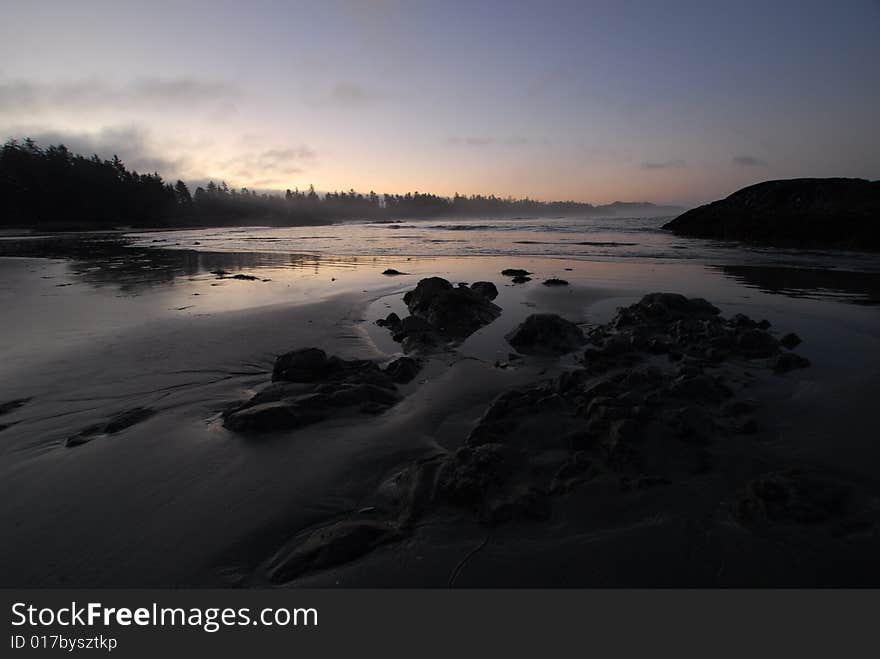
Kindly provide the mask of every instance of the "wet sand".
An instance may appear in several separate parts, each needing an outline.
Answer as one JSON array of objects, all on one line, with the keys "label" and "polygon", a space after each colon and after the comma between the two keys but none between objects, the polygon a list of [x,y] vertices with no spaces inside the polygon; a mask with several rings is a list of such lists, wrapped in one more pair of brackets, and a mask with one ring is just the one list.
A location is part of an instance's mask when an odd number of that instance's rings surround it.
[{"label": "wet sand", "polygon": [[[246,586],[266,584],[265,566],[272,556],[308,531],[362,510],[385,479],[415,460],[458,448],[497,395],[575,368],[574,357],[526,357],[514,367],[499,368],[512,350],[503,337],[530,313],[556,313],[586,328],[611,320],[617,308],[658,290],[708,298],[728,317],[740,312],[771,321],[774,333],[798,332],[812,367],[761,379],[754,392],[762,401],[751,460],[822,467],[880,495],[873,401],[880,389],[880,328],[876,309],[821,290],[795,297],[699,264],[612,263],[528,257],[438,259],[366,258],[296,260],[285,254],[284,261],[252,257],[237,264],[204,256],[187,273],[131,267],[132,277],[113,277],[104,265],[44,259],[0,259],[0,298],[10,318],[0,350],[0,401],[28,400],[0,418],[6,428],[0,432],[0,525],[8,531],[0,553],[0,583],[6,586]],[[429,586],[880,585],[876,536],[820,542],[813,537],[770,538],[741,533],[723,513],[731,485],[705,478],[630,496],[590,487],[561,498],[547,522],[516,522],[489,530],[470,515],[446,510],[426,518],[407,539],[384,545],[355,560],[297,578],[290,586]],[[429,357],[399,404],[378,416],[337,419],[266,437],[241,436],[222,427],[221,411],[268,383],[275,358],[286,351],[313,346],[347,359],[370,359],[385,364],[401,350],[374,321],[403,306],[402,295],[423,277],[436,275],[455,282],[494,281],[502,316],[467,339],[456,351]],[[69,449],[69,436],[136,407],[156,413],[120,431]],[[505,267],[523,267],[535,273],[532,283],[514,286],[498,273]],[[257,280],[234,280],[209,273],[222,262],[230,273],[252,274]],[[572,285],[552,290],[539,282],[556,275]],[[410,274],[394,277],[380,274],[390,266]]]}]

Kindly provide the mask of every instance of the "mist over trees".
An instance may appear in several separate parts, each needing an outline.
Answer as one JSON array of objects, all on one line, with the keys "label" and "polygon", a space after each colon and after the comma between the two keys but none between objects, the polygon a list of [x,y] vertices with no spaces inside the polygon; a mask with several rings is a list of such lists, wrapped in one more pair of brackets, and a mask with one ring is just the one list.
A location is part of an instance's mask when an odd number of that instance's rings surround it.
[{"label": "mist over trees", "polygon": [[318,224],[347,219],[366,219],[423,218],[449,216],[491,216],[596,214],[599,210],[591,204],[578,202],[545,202],[480,195],[444,197],[428,193],[378,194],[372,191],[366,194],[354,191],[319,194],[311,187],[307,190],[288,190],[282,195],[273,195],[211,182],[192,191],[183,181],[167,182],[157,173],[144,174],[129,170],[117,157],[107,160],[74,154],[61,144],[40,148],[32,139],[6,141],[0,152],[0,226],[57,229],[109,228],[120,226],[158,227],[163,226],[206,226],[260,223],[282,225]]}]

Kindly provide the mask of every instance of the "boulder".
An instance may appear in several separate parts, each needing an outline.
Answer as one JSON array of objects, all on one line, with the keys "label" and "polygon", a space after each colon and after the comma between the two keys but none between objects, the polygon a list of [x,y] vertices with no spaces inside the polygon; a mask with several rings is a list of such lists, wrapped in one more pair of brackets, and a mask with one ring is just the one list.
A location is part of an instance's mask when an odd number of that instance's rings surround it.
[{"label": "boulder", "polygon": [[427,309],[436,298],[439,293],[453,289],[452,284],[448,280],[438,277],[431,277],[420,280],[414,290],[407,292],[404,296],[404,301],[411,313]]},{"label": "boulder", "polygon": [[876,221],[880,213],[880,181],[844,178],[802,179],[766,181],[739,190],[726,198],[687,211],[662,227],[680,235],[777,245],[833,247],[874,250],[880,249],[880,224]]},{"label": "boulder", "polygon": [[782,346],[790,350],[798,346],[802,341],[798,335],[794,333],[788,333],[781,338],[779,342]]},{"label": "boulder", "polygon": [[387,522],[371,520],[344,520],[316,530],[312,533],[300,544],[290,551],[283,551],[273,557],[268,567],[268,576],[273,583],[285,583],[309,571],[325,569],[351,561],[369,552],[381,544],[399,539],[402,535],[396,526]]},{"label": "boulder", "polygon": [[266,432],[295,429],[345,414],[374,414],[383,412],[401,400],[394,383],[406,377],[406,366],[398,365],[390,371],[380,369],[378,365],[368,360],[344,360],[335,356],[328,357],[321,349],[307,348],[285,353],[277,359],[273,373],[273,382],[246,401],[233,405],[223,413],[224,427],[239,432]]},{"label": "boulder", "polygon": [[494,300],[498,295],[498,291],[496,287],[493,283],[484,281],[474,282],[469,288],[489,300]]},{"label": "boulder", "polygon": [[[494,291],[494,285],[483,281],[477,289],[464,286],[454,287],[447,280],[437,277],[432,277],[421,280],[413,291],[406,292],[404,300],[412,316],[425,321],[430,325],[430,329],[446,339],[463,339],[481,327],[495,320],[502,310],[485,296],[490,286]],[[410,335],[411,330],[405,326],[401,334]],[[418,331],[424,331],[419,326]],[[402,323],[406,324],[407,318]]]},{"label": "boulder", "polygon": [[313,382],[326,376],[329,369],[327,355],[323,350],[316,348],[305,348],[286,353],[277,358],[274,365],[272,377],[273,381],[282,380],[293,382]]},{"label": "boulder", "polygon": [[507,341],[520,353],[529,354],[560,355],[576,350],[586,343],[583,333],[577,325],[555,314],[533,314],[526,318],[524,322],[506,336]]},{"label": "boulder", "polygon": [[392,312],[388,314],[386,318],[376,320],[376,324],[381,327],[388,327],[393,329],[399,325],[401,321],[400,317],[396,313]]},{"label": "boulder", "polygon": [[720,313],[719,309],[704,299],[700,298],[688,298],[681,294],[667,293],[652,293],[646,295],[635,305],[638,311],[645,312],[651,316],[686,315],[702,315],[713,316]]}]

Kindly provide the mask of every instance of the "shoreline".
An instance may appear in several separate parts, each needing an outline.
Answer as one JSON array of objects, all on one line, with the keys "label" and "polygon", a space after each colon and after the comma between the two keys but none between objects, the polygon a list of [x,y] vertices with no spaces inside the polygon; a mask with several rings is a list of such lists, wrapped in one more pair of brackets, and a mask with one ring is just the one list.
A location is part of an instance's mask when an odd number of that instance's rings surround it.
[{"label": "shoreline", "polygon": [[[762,449],[782,454],[797,463],[819,464],[873,487],[876,451],[868,434],[871,392],[880,391],[880,362],[880,338],[873,309],[836,301],[784,297],[744,286],[701,267],[571,261],[567,272],[558,260],[501,258],[395,261],[413,273],[399,278],[380,276],[391,258],[335,269],[317,268],[314,281],[292,294],[288,289],[305,271],[273,271],[270,282],[220,280],[206,272],[118,299],[88,279],[60,289],[36,272],[22,274],[77,302],[91,297],[129,313],[143,314],[147,304],[160,311],[147,325],[139,314],[133,324],[105,330],[105,339],[84,336],[86,348],[72,344],[55,355],[33,356],[14,374],[6,367],[0,400],[32,399],[0,419],[11,426],[0,432],[4,462],[0,495],[10,502],[0,523],[13,530],[3,554],[2,582],[8,586],[251,586],[260,584],[259,566],[301,534],[363,508],[380,483],[415,459],[457,450],[497,395],[576,369],[574,361],[529,357],[512,368],[495,366],[512,350],[502,337],[532,312],[558,313],[587,329],[610,321],[616,310],[659,288],[705,296],[729,317],[738,312],[769,319],[778,332],[797,331],[813,366],[790,376],[768,380],[760,426],[768,433]],[[445,511],[404,541],[381,546],[361,559],[299,578],[291,586],[322,586],[455,586],[709,585],[674,557],[689,537],[675,520],[690,497],[703,497],[697,483],[671,488],[627,512],[608,491],[566,500],[549,524],[519,523],[492,530],[490,539],[455,573],[461,560],[487,539],[487,529],[468,515]],[[274,359],[284,351],[314,346],[345,359],[391,360],[396,343],[376,340],[388,331],[375,326],[422,277],[438,274],[456,281],[495,280],[502,314],[449,353],[427,358],[420,376],[406,388],[402,401],[378,417],[341,418],[265,439],[241,437],[222,428],[220,414],[229,404],[246,399],[268,383]],[[70,449],[63,445],[68,437],[117,413],[139,407],[155,410],[154,415],[121,431]],[[540,285],[515,286],[498,274],[503,264],[571,278],[571,285],[557,291]],[[224,307],[243,294],[240,310],[177,311],[165,299],[169,292],[181,298],[213,289]],[[740,557],[744,572],[721,573],[714,585],[774,585],[773,576]],[[779,572],[779,585],[808,585],[804,573]],[[647,562],[628,547],[653,546],[657,555]],[[261,289],[275,302],[249,307]],[[597,522],[574,524],[588,510]],[[833,583],[831,572],[816,583]]]}]

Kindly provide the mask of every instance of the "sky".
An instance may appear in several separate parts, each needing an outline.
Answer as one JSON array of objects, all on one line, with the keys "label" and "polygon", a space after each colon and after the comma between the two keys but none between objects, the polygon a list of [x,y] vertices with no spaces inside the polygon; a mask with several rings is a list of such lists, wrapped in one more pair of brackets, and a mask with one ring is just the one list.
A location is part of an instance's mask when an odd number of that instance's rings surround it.
[{"label": "sky", "polygon": [[62,142],[74,150],[109,157],[117,153],[130,167],[188,181],[225,180],[230,186],[269,190],[309,187],[397,193],[416,190],[448,195],[480,193],[608,203],[617,200],[693,205],[727,195],[745,185],[773,178],[844,176],[880,179],[880,0],[666,1],[436,1],[373,0],[165,2],[0,0],[0,137],[34,137],[43,145]]}]

